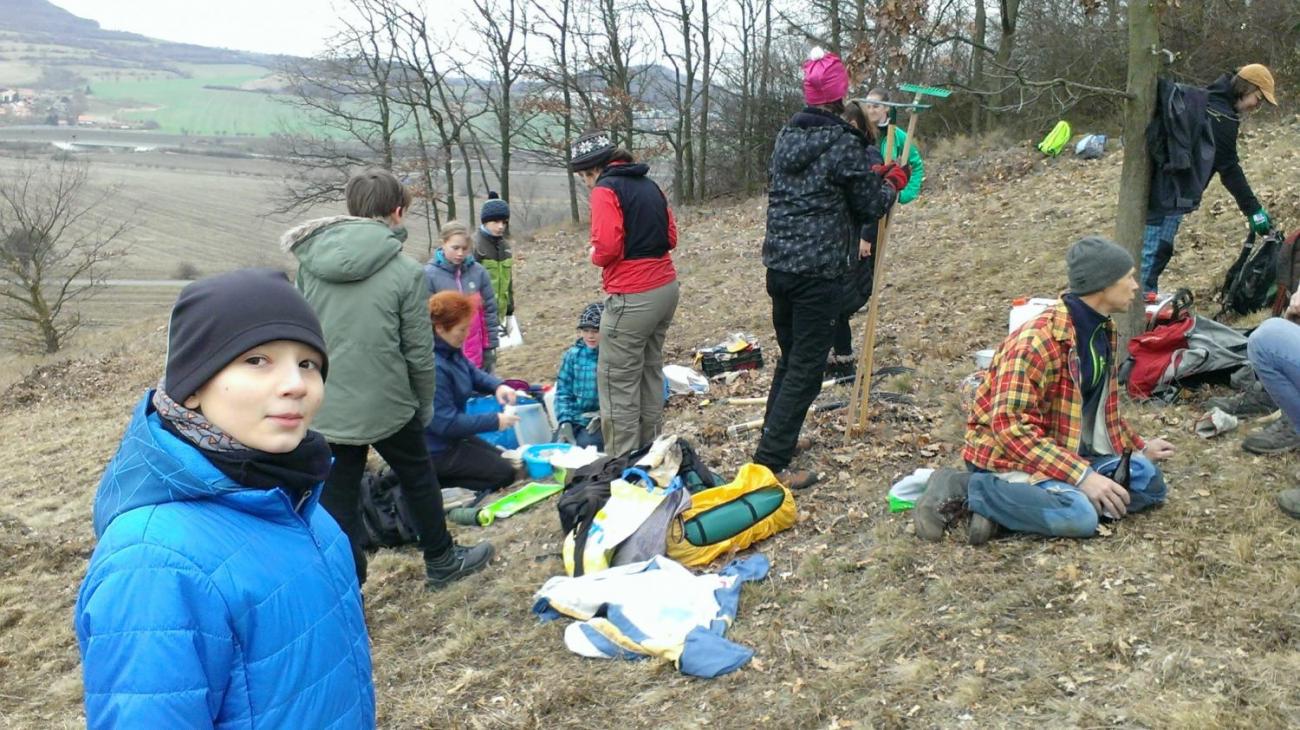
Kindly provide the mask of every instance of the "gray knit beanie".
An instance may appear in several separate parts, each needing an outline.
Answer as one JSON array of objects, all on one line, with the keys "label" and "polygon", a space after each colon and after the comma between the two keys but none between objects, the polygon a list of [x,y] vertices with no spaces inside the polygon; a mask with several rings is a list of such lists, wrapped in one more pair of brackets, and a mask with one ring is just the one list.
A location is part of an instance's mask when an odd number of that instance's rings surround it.
[{"label": "gray knit beanie", "polygon": [[601,302],[594,302],[587,305],[581,313],[579,319],[577,329],[592,329],[599,330],[604,306]]},{"label": "gray knit beanie", "polygon": [[1084,295],[1096,292],[1106,288],[1118,281],[1134,268],[1134,261],[1132,256],[1126,249],[1107,239],[1099,236],[1087,236],[1073,243],[1068,250],[1066,260],[1069,290],[1076,295]]}]

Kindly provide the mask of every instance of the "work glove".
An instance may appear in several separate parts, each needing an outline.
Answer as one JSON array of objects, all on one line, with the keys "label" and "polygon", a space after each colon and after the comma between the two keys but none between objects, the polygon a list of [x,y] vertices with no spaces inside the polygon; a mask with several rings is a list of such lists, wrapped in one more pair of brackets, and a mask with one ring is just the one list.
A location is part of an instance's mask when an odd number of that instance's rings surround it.
[{"label": "work glove", "polygon": [[1272,222],[1267,212],[1262,207],[1248,217],[1249,223],[1252,231],[1259,235],[1267,234],[1272,228]]},{"label": "work glove", "polygon": [[900,166],[896,163],[891,162],[873,166],[872,170],[892,186],[895,192],[902,191],[907,185],[910,178],[910,168],[907,166]]}]

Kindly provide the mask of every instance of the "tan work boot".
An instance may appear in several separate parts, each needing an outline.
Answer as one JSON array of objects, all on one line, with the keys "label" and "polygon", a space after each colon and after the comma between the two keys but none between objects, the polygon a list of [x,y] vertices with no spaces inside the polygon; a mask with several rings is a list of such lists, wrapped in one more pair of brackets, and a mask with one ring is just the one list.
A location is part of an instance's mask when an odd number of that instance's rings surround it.
[{"label": "tan work boot", "polygon": [[913,513],[917,536],[929,541],[937,541],[941,540],[948,525],[966,509],[967,485],[971,476],[969,472],[945,468],[935,470],[928,480],[923,495],[916,503]]}]

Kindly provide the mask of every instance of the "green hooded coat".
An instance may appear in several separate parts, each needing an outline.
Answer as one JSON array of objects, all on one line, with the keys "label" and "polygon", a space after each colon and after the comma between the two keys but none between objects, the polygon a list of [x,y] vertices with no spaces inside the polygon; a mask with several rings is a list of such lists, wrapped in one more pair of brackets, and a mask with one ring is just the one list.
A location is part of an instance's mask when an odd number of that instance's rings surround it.
[{"label": "green hooded coat", "polygon": [[332,443],[355,445],[371,444],[394,434],[417,414],[422,425],[431,421],[435,384],[433,337],[427,305],[428,295],[422,266],[402,253],[403,230],[394,231],[378,220],[340,216],[309,221],[285,233],[280,245],[299,260],[296,283],[320,319],[329,352],[330,367],[323,407],[312,425]]}]

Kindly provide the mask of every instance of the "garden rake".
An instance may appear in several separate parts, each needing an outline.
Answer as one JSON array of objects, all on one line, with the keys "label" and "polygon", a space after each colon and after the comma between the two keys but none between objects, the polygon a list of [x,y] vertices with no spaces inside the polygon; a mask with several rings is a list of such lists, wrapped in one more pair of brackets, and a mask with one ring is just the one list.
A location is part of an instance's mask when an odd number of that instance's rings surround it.
[{"label": "garden rake", "polygon": [[[884,291],[885,275],[885,253],[888,240],[889,218],[888,214],[879,221],[877,239],[874,249],[873,284],[863,345],[860,351],[854,384],[854,392],[849,404],[849,415],[845,430],[845,442],[849,444],[854,433],[864,430],[867,424],[873,361],[873,352],[877,326],[880,298]],[[905,161],[910,154],[918,115],[931,106],[921,103],[922,97],[946,98],[951,94],[950,90],[912,84],[904,84],[899,87],[902,92],[914,94],[912,104],[882,103],[890,108],[890,120],[886,132],[885,159],[886,165],[894,160],[894,134],[898,108],[907,108],[910,112],[905,143],[899,157]]]}]

